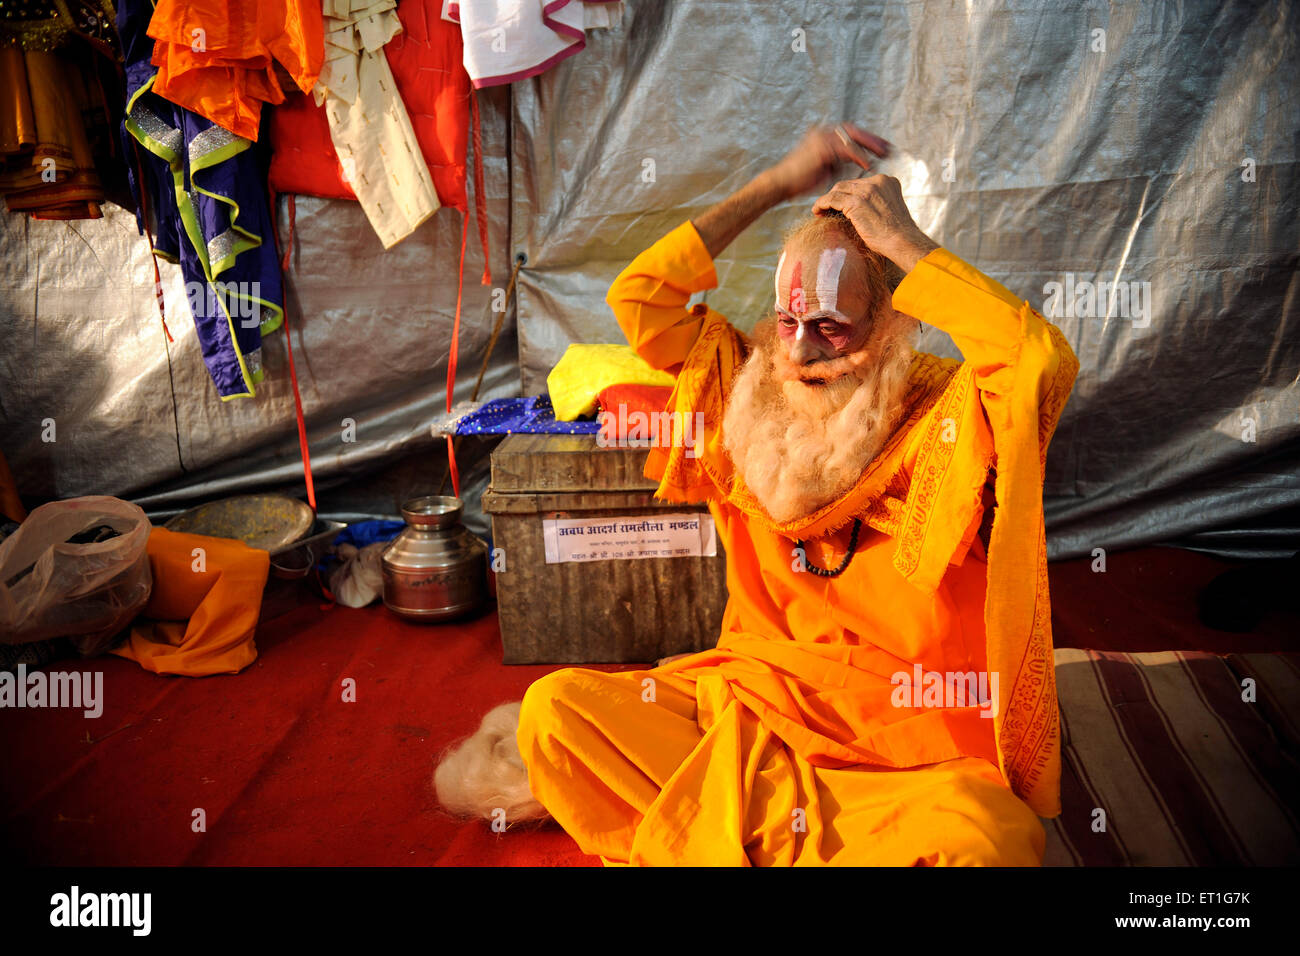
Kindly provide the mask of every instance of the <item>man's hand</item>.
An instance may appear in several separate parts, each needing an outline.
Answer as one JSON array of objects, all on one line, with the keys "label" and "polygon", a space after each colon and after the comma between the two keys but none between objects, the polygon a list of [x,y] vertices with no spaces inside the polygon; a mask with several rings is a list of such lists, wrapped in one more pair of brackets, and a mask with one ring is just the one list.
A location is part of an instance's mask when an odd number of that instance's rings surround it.
[{"label": "man's hand", "polygon": [[791,151],[773,166],[765,170],[728,198],[716,204],[692,221],[713,260],[746,228],[765,212],[781,202],[798,197],[822,186],[841,163],[852,162],[869,171],[873,154],[880,157],[888,156],[889,144],[853,124],[844,123],[837,126],[818,126],[809,131]]},{"label": "man's hand", "polygon": [[824,186],[840,165],[852,163],[869,172],[875,157],[886,158],[889,154],[890,146],[886,141],[853,124],[845,122],[836,126],[819,126],[812,128],[790,152],[766,172],[778,192],[789,200]]},{"label": "man's hand", "polygon": [[903,198],[899,181],[893,177],[878,175],[869,178],[840,181],[814,203],[812,212],[819,214],[828,209],[837,209],[848,218],[866,245],[874,251],[890,259],[905,273],[909,273],[924,256],[940,246],[922,232],[915,223]]}]

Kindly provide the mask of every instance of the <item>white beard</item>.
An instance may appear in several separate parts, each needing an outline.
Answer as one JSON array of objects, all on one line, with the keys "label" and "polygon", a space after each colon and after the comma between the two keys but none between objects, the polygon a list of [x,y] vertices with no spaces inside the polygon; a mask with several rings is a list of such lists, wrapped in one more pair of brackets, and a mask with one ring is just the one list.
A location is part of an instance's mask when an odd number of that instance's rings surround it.
[{"label": "white beard", "polygon": [[[916,320],[889,310],[862,351],[800,370],[792,366],[773,326],[764,325],[755,330],[755,348],[735,378],[727,403],[723,423],[724,444],[745,483],[773,519],[783,523],[804,517],[850,491],[893,433],[900,418],[914,354],[912,346],[917,330]],[[807,385],[797,377],[826,376],[825,385]]]}]

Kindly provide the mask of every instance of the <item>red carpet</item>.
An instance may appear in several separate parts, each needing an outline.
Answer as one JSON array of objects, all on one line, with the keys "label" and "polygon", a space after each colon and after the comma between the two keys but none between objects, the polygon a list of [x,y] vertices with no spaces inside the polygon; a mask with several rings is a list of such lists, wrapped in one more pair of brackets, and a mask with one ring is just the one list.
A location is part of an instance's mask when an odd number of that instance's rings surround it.
[{"label": "red carpet", "polygon": [[[429,781],[437,753],[475,728],[483,713],[496,703],[519,698],[531,682],[554,667],[503,667],[495,612],[466,623],[435,626],[406,625],[381,606],[358,610],[323,606],[302,586],[286,591],[278,581],[258,632],[259,660],[240,675],[192,679],[155,676],[120,658],[57,662],[49,669],[103,671],[103,714],[98,720],[60,709],[0,711],[0,840],[10,861],[58,865],[596,865],[553,823],[493,833],[485,823],[456,821],[437,808]],[[1298,650],[1296,621],[1270,620],[1253,636],[1208,631],[1195,620],[1196,590],[1229,565],[1191,552],[1148,549],[1110,556],[1106,574],[1093,573],[1087,560],[1052,565],[1056,645],[1114,650],[1192,649],[1218,651]],[[342,681],[356,680],[356,703],[342,702]],[[206,815],[206,832],[194,832],[195,809]]]},{"label": "red carpet", "polygon": [[[0,710],[0,812],[5,850],[12,860],[55,865],[572,865],[593,864],[554,823],[493,833],[485,823],[464,824],[439,810],[430,787],[435,757],[445,747],[475,729],[483,713],[496,703],[519,698],[531,682],[554,667],[502,667],[495,612],[466,623],[426,627],[402,622],[380,606],[360,610],[322,606],[314,599],[260,625],[257,662],[238,675],[197,679],[155,676],[120,658],[56,662],[50,670],[103,670],[104,710],[98,719],[85,719],[80,710]],[[343,679],[356,680],[356,703],[342,702]],[[195,808],[206,813],[206,833],[192,832]]]}]

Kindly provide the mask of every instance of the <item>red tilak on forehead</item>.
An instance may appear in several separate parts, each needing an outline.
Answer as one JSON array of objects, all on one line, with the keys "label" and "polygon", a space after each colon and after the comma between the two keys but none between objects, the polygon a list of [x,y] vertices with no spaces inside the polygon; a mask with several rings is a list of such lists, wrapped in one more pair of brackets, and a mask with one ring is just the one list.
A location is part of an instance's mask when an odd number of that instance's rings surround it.
[{"label": "red tilak on forehead", "polygon": [[801,282],[801,261],[796,260],[791,275],[791,284],[789,298],[789,307],[792,314],[802,316],[806,311],[806,297]]}]

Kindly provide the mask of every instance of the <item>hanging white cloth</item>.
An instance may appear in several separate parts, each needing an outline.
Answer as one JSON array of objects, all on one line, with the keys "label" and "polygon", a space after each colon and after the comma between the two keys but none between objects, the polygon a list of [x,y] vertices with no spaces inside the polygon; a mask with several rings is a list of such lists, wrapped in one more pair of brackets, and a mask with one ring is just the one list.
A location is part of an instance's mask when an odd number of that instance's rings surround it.
[{"label": "hanging white cloth", "polygon": [[617,27],[622,19],[624,2],[581,2],[574,0],[526,0],[443,0],[442,19],[461,24],[465,67],[476,89],[505,84],[538,74],[586,47],[585,30]]},{"label": "hanging white cloth", "polygon": [[314,92],[317,103],[324,103],[334,146],[345,176],[385,248],[389,248],[411,233],[440,207],[436,190],[382,47],[403,30],[396,11],[396,0],[324,0],[326,60]]}]

